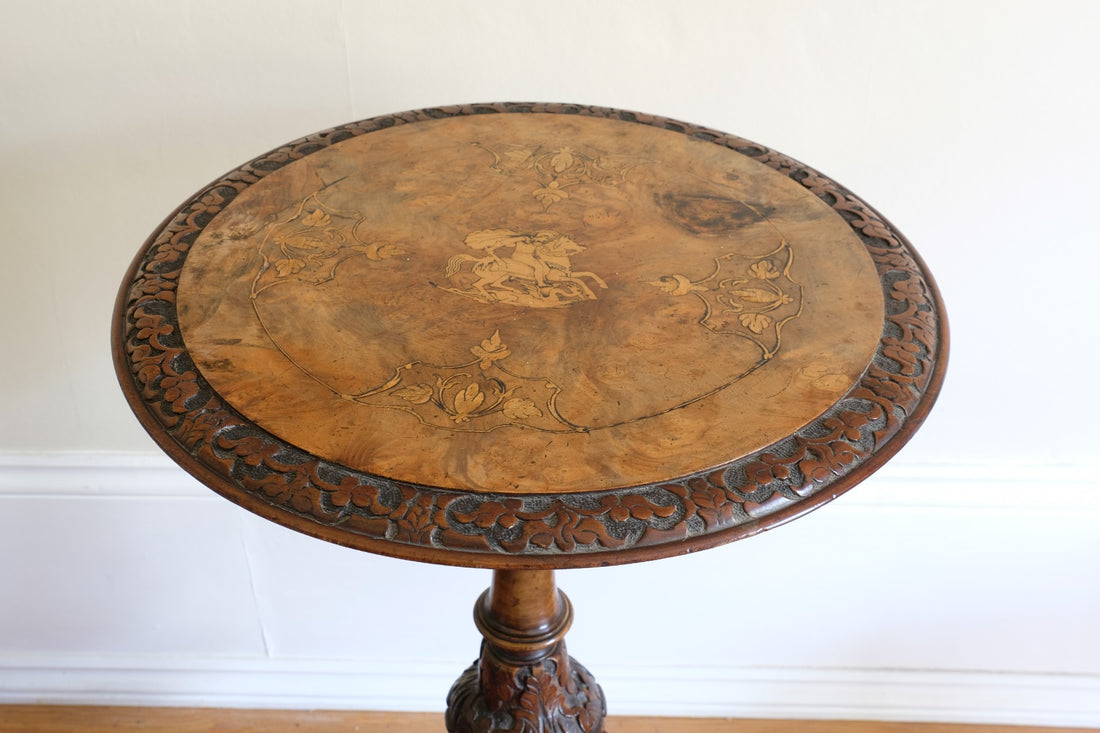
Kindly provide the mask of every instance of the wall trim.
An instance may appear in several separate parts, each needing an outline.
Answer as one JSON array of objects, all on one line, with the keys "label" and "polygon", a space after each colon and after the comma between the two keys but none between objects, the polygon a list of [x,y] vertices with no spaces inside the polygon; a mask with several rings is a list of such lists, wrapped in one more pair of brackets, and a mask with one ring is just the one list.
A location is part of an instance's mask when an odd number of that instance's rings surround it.
[{"label": "wall trim", "polygon": [[[848,507],[873,507],[877,506],[1017,508],[1028,511],[1100,511],[1100,477],[1078,464],[1000,463],[993,467],[979,464],[908,463],[896,459],[840,500]],[[81,496],[220,499],[164,456],[149,453],[59,452],[0,452],[0,497],[13,495],[52,496]],[[1060,500],[1056,503],[1045,500],[1055,486]]]},{"label": "wall trim", "polygon": [[81,496],[164,498],[202,498],[220,499],[163,455],[134,453],[68,452],[42,452],[38,453],[0,453],[0,496],[68,497]]},{"label": "wall trim", "polygon": [[[605,665],[594,669],[616,715],[906,721],[1089,727],[1100,726],[1100,675],[1071,675],[932,670],[765,668],[618,667]],[[0,704],[65,704],[226,707],[231,708],[442,711],[447,690],[468,662],[462,661],[339,660],[131,657],[0,656]]]},{"label": "wall trim", "polygon": [[[1100,674],[1045,673],[1041,670],[841,669],[713,666],[701,668],[604,664],[591,657],[585,660],[603,686],[615,714],[869,720],[1100,727]],[[421,660],[193,656],[91,655],[51,652],[17,654],[0,652],[0,703],[84,704],[439,711],[452,682],[473,659]],[[1077,466],[1002,465],[996,468],[973,465],[927,465],[895,463],[840,500],[837,509],[885,513],[897,507],[923,507],[945,512],[1100,512],[1100,480]],[[149,454],[50,452],[46,453],[0,453],[0,504],[7,499],[50,501],[60,499],[224,501],[162,456]]]}]

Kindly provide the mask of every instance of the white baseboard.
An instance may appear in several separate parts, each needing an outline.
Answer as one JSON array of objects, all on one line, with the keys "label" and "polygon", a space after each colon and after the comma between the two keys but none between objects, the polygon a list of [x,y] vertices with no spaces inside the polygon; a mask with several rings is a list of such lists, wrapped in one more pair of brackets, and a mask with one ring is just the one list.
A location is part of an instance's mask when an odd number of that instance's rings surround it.
[{"label": "white baseboard", "polygon": [[1066,676],[970,671],[863,669],[761,668],[726,667],[706,669],[605,669],[596,673],[619,714],[651,714],[656,705],[662,715],[719,717],[936,722],[1015,725],[1100,726],[1100,676]]},{"label": "white baseboard", "polygon": [[[1082,511],[1100,511],[1100,477],[1083,465],[1058,465],[1001,463],[994,468],[977,464],[911,464],[897,458],[842,499],[849,506],[892,506],[1022,508],[1032,511],[1070,506]],[[218,498],[163,455],[138,453],[74,452],[0,453],[0,495],[67,496],[121,496]],[[1057,487],[1058,505],[1038,500],[1053,487]]]},{"label": "white baseboard", "polygon": [[[1083,676],[924,670],[868,670],[757,668],[651,668],[635,666],[592,670],[605,691],[612,715],[903,721],[1089,727],[1100,727],[1100,676]],[[0,656],[0,703],[226,707],[233,708],[442,711],[447,690],[465,666],[464,662],[237,659],[154,659],[143,657],[80,658]]]},{"label": "white baseboard", "polygon": [[118,656],[97,659],[46,655],[0,657],[0,703],[227,707],[232,708],[343,709],[423,711],[442,710],[446,691],[462,670],[462,664],[396,661],[300,660]]},{"label": "white baseboard", "polygon": [[66,497],[71,496],[140,496],[153,498],[184,497],[218,499],[217,495],[207,489],[163,455],[116,453],[57,452],[53,453],[0,453],[0,496]]},{"label": "white baseboard", "polygon": [[[891,668],[824,668],[812,665],[772,666],[724,665],[720,656],[692,655],[710,661],[705,667],[610,664],[583,657],[605,690],[612,714],[820,719],[852,719],[1100,727],[1100,667],[1079,661],[1055,670],[1024,655],[1012,669],[966,670],[946,662],[941,669]],[[0,703],[90,704],[442,711],[447,691],[477,649],[464,641],[441,651],[442,661],[395,659],[396,652],[359,652],[355,658],[289,657],[263,651],[219,653],[216,645],[201,653],[125,654],[110,642],[82,646],[43,642],[39,650],[23,636],[6,649],[0,633]],[[1100,512],[1100,481],[1082,467],[1009,466],[993,471],[981,466],[928,466],[899,464],[888,467],[840,501],[851,510],[853,527],[890,516],[908,516],[916,509],[940,518],[964,516],[986,524],[984,532],[1026,518],[1036,534],[1026,540],[1041,546],[1060,531],[1060,516],[1030,524],[1037,511]],[[118,504],[142,503],[137,512],[170,508],[160,500],[176,501],[171,510],[224,502],[163,457],[143,454],[45,453],[41,454],[0,454],[0,519],[8,499],[32,516],[49,516],[59,499],[79,498],[114,511]],[[1072,560],[1074,569],[1067,570],[1060,554],[1049,559],[1080,578],[1082,593],[1063,596],[1081,616],[1081,628],[1058,632],[1061,643],[1085,633],[1093,638],[1080,649],[1095,647],[1095,574],[1084,576],[1100,557],[1080,557],[1080,550],[1100,547],[1086,539]],[[19,607],[19,587],[0,600],[0,622],[13,619],[48,636],[51,630]],[[107,614],[123,605],[105,592],[78,600]],[[22,559],[33,567],[22,577],[50,579],[52,568],[33,554]],[[254,614],[274,614],[281,600],[263,597]],[[611,660],[618,641],[610,638],[598,653]],[[993,611],[1003,615],[1009,602],[1002,597]],[[1057,492],[1060,506],[1043,500]],[[134,574],[123,562],[118,575]],[[406,623],[431,623],[415,616]],[[1084,517],[1077,526],[1095,526]]]}]

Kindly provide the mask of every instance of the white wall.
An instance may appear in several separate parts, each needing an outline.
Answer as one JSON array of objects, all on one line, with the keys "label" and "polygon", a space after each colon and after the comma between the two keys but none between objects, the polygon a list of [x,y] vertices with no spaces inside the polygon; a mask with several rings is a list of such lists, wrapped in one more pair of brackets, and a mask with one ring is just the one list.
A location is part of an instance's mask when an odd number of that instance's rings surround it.
[{"label": "white wall", "polygon": [[940,282],[952,322],[953,353],[944,394],[922,431],[885,471],[823,511],[761,537],[698,555],[629,567],[560,573],[579,613],[569,646],[601,679],[614,712],[897,718],[1100,726],[1100,486],[1094,468],[1100,399],[1092,382],[1099,353],[1092,281],[1100,267],[1093,203],[1100,183],[1099,3],[1038,1],[610,2],[188,0],[0,1],[0,344],[0,700],[441,709],[446,688],[477,651],[469,609],[489,574],[375,558],[307,539],[242,513],[170,466],[136,424],[115,384],[107,343],[112,300],[128,261],[164,215],[206,182],[261,152],[312,131],[371,115],[456,102],[513,100],[574,101],[659,113],[740,134],[807,162],[865,197],[914,241]]}]

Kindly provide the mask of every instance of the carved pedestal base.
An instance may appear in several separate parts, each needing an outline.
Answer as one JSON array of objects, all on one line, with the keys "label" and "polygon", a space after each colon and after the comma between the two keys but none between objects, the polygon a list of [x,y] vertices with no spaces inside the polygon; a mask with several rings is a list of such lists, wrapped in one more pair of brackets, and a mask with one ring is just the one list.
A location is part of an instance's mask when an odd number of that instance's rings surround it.
[{"label": "carved pedestal base", "polygon": [[553,571],[495,571],[493,585],[479,600],[475,608],[475,620],[485,639],[479,660],[464,672],[449,692],[446,718],[447,730],[453,733],[515,732],[520,733],[600,733],[607,708],[602,691],[588,671],[567,655],[563,638],[572,621],[572,609],[568,599],[554,588]]},{"label": "carved pedestal base", "polygon": [[542,663],[520,666],[498,659],[488,647],[483,645],[481,658],[462,675],[448,694],[447,729],[455,733],[501,731],[572,733],[601,731],[606,708],[602,691],[588,671],[574,660],[566,656],[560,644]]}]

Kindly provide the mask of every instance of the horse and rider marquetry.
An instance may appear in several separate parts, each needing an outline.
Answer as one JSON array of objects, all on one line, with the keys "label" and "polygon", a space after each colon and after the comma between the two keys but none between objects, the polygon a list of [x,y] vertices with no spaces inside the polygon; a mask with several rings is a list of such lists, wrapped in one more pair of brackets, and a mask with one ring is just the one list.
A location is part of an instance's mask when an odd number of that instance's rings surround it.
[{"label": "horse and rider marquetry", "polygon": [[593,288],[606,289],[607,283],[596,273],[574,270],[570,258],[586,250],[585,246],[556,231],[521,232],[509,229],[492,229],[473,232],[465,237],[464,244],[478,254],[461,253],[450,258],[444,272],[455,286],[442,289],[488,304],[502,303],[520,306],[546,308],[563,307],[577,302],[597,299]]}]

